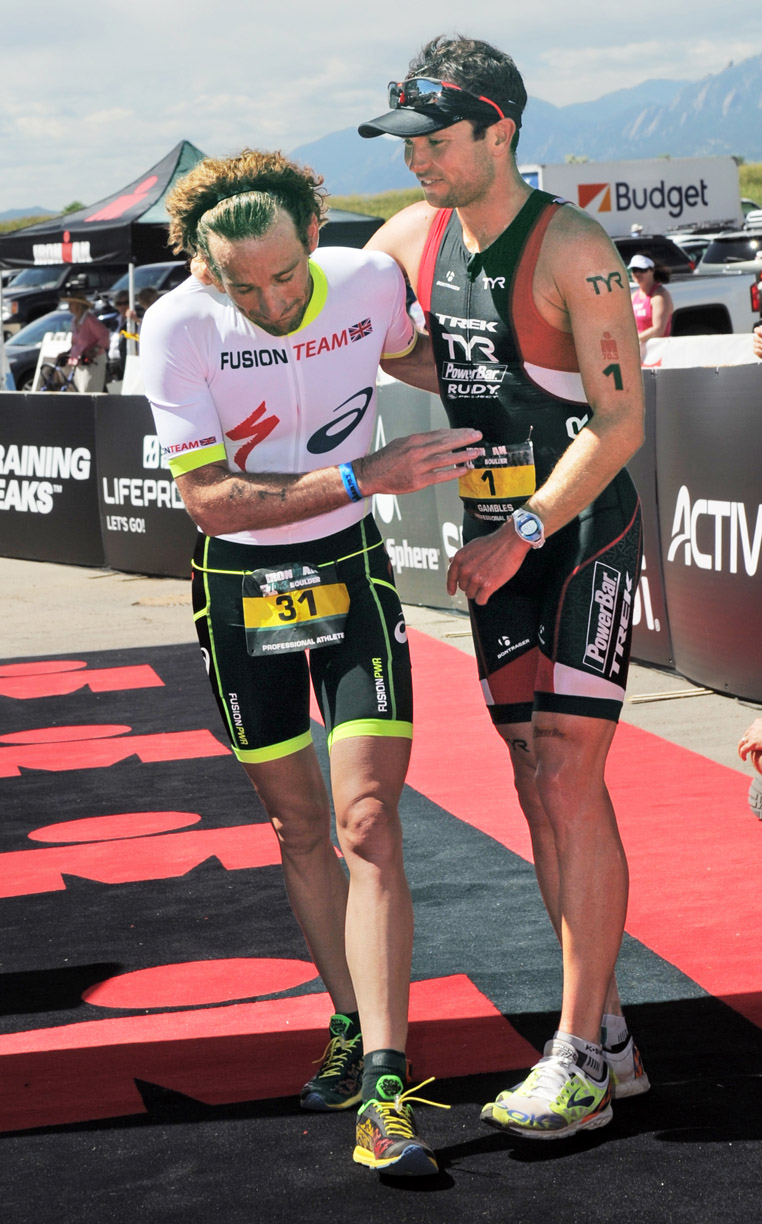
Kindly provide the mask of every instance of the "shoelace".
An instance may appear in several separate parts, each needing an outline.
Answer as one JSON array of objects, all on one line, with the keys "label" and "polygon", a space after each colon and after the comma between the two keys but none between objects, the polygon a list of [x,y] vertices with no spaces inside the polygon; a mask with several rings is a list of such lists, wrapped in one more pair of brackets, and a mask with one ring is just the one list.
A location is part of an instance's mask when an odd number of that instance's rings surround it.
[{"label": "shoelace", "polygon": [[558,1054],[542,1058],[534,1069],[533,1082],[531,1088],[527,1094],[551,1102],[556,1099],[571,1076],[575,1067],[574,1054]]},{"label": "shoelace", "polygon": [[411,1103],[414,1101],[418,1103],[449,1110],[451,1106],[414,1095],[422,1088],[434,1080],[433,1075],[418,1085],[405,1090],[397,1095],[393,1101],[384,1101],[376,1098],[375,1102],[384,1119],[385,1128],[388,1134],[406,1138],[413,1138]]},{"label": "shoelace", "polygon": [[351,1051],[358,1038],[347,1041],[346,1036],[342,1035],[330,1039],[321,1057],[316,1061],[315,1065],[322,1064],[318,1078],[329,1077],[337,1074],[343,1069],[342,1062],[345,1053]]}]

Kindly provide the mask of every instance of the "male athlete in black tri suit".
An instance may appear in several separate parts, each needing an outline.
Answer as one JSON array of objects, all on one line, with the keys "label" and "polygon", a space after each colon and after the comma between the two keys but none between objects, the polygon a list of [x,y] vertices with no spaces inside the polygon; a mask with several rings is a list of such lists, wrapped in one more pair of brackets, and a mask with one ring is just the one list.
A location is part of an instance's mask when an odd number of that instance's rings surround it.
[{"label": "male athlete in black tri suit", "polygon": [[437,39],[428,44],[409,66],[405,81],[390,84],[390,111],[358,129],[365,138],[390,133],[405,139],[405,158],[426,198],[393,217],[368,244],[397,258],[424,306],[436,361],[439,391],[452,425],[477,424],[487,445],[483,461],[459,481],[465,509],[464,544],[450,563],[448,591],[464,590],[470,605],[480,677],[494,723],[509,747],[519,799],[529,823],[540,890],[563,951],[563,1000],[559,1028],[527,1079],[483,1108],[486,1123],[530,1137],[552,1138],[603,1125],[611,1119],[610,1098],[644,1092],[649,1083],[622,1014],[614,974],[627,905],[627,864],[603,774],[623,699],[630,645],[632,603],[640,566],[640,513],[636,491],[623,467],[642,442],[643,397],[639,352],[626,272],[609,239],[593,218],[528,186],[516,167],[515,152],[527,92],[511,58],[482,41]]}]

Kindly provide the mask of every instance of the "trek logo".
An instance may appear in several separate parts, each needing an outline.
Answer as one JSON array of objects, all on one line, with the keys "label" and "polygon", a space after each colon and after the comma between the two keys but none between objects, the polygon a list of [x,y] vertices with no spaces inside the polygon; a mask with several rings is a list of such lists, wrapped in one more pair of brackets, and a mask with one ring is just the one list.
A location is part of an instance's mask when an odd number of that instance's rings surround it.
[{"label": "trek logo", "polygon": [[652,186],[638,187],[625,181],[579,184],[577,189],[579,206],[589,211],[608,212],[644,211],[648,209],[666,212],[674,221],[682,217],[685,210],[694,208],[700,203],[707,208],[709,204],[707,196],[708,184],[702,177],[698,184],[674,184],[667,186],[664,178]]},{"label": "trek logo", "polygon": [[361,422],[373,398],[373,387],[366,387],[353,394],[334,409],[333,413],[340,413],[341,409],[347,408],[346,412],[334,417],[330,422],[316,431],[307,442],[307,450],[312,454],[324,454],[336,448]]},{"label": "trek logo", "polygon": [[[618,675],[623,659],[631,613],[633,593],[633,581],[629,574],[625,574],[602,562],[596,562],[593,578],[593,588],[589,613],[584,663],[593,670],[610,677]],[[618,626],[616,612],[621,599]]]},{"label": "trek logo", "polygon": [[266,403],[264,399],[253,412],[241,423],[225,434],[233,441],[247,441],[235,452],[234,461],[241,471],[245,471],[247,459],[254,447],[267,438],[280,422],[280,418],[274,415],[266,416]]},{"label": "trek logo", "polygon": [[448,326],[454,329],[474,332],[488,332],[493,333],[497,331],[497,322],[493,320],[488,321],[476,319],[467,319],[438,313],[436,317],[442,326]]},{"label": "trek logo", "polygon": [[677,496],[672,527],[672,537],[667,556],[667,563],[674,563],[682,550],[682,561],[685,566],[695,565],[703,569],[734,574],[739,573],[739,555],[742,559],[745,572],[751,577],[757,574],[762,544],[762,504],[757,505],[753,533],[750,524],[750,516],[744,502],[698,498],[694,501],[687,486],[682,485]]}]

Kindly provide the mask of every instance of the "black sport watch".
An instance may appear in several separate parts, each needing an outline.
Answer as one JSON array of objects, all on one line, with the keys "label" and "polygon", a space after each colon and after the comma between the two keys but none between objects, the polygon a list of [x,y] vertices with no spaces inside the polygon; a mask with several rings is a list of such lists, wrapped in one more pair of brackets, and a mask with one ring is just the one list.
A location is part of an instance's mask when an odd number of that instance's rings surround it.
[{"label": "black sport watch", "polygon": [[545,542],[544,526],[540,518],[534,512],[524,509],[517,509],[512,516],[515,529],[520,538],[534,549],[542,547]]}]

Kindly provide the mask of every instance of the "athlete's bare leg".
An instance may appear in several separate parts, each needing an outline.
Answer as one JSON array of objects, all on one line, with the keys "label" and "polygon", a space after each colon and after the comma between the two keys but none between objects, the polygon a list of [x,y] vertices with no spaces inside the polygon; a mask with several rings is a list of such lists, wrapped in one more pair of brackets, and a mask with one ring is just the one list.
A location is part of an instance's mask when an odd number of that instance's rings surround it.
[{"label": "athlete's bare leg", "polygon": [[331,753],[331,779],[338,835],[350,876],[346,932],[346,955],[358,1002],[365,1050],[388,1049],[405,1051],[413,935],[412,903],[403,865],[402,831],[397,807],[407,771],[411,747],[410,739],[368,736],[335,741]]},{"label": "athlete's bare leg", "polygon": [[345,922],[348,885],[346,875],[330,839],[330,805],[314,747],[310,746],[282,759],[243,766],[260,797],[279,839],[285,885],[292,909],[302,929],[309,951],[331,997],[335,1011],[343,1013],[356,1011],[357,1005],[345,953]]},{"label": "athlete's bare leg", "polygon": [[602,1013],[622,1014],[614,971],[624,926],[628,886],[627,865],[603,773],[616,725],[606,720],[538,712],[531,723],[498,727],[511,752],[518,798],[529,824],[539,888],[563,951],[564,990],[560,1029],[598,1043]]}]

